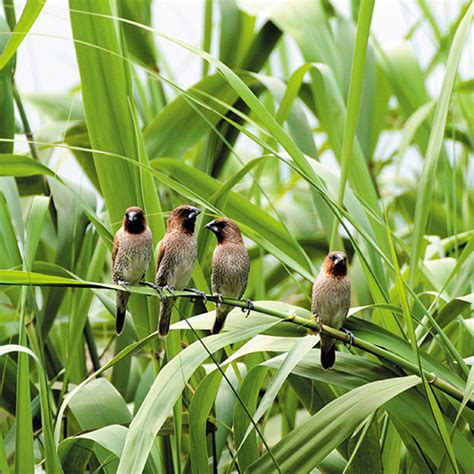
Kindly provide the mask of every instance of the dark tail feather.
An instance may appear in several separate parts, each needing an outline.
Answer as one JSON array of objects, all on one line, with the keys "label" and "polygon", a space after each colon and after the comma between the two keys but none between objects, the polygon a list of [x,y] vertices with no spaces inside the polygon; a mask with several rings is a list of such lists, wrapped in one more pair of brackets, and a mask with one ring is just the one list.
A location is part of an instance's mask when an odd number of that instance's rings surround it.
[{"label": "dark tail feather", "polygon": [[171,319],[172,310],[174,302],[173,298],[168,298],[161,301],[160,306],[160,317],[159,321],[158,330],[160,337],[164,338],[168,335]]},{"label": "dark tail feather", "polygon": [[211,330],[211,334],[218,334],[224,326],[226,318],[231,309],[224,308],[217,306],[216,309],[216,318],[213,326]]},{"label": "dark tail feather", "polygon": [[125,319],[127,304],[129,299],[130,293],[122,291],[117,291],[116,298],[116,332],[119,336],[123,331],[125,323]]},{"label": "dark tail feather", "polygon": [[320,353],[322,358],[320,358],[322,367],[327,370],[333,367],[335,363],[336,356],[335,343],[334,339],[321,335],[321,349]]}]

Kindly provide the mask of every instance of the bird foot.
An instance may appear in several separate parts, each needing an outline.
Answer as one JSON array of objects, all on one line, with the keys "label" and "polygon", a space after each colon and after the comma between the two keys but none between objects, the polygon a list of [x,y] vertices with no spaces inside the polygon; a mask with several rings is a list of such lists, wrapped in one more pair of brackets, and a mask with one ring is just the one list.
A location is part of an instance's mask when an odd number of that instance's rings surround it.
[{"label": "bird foot", "polygon": [[216,305],[222,305],[223,303],[223,295],[219,293],[214,293],[213,295],[216,299]]},{"label": "bird foot", "polygon": [[120,286],[127,292],[130,292],[131,290],[130,286],[127,281],[122,280],[118,280],[117,283]]},{"label": "bird foot", "polygon": [[352,346],[353,346],[354,342],[354,336],[352,332],[344,328],[340,328],[342,329],[340,330],[349,336],[349,345]]},{"label": "bird foot", "polygon": [[[204,292],[203,291],[192,288],[185,288],[182,290],[187,291],[194,293],[202,298],[204,304],[208,303],[207,302],[207,294]],[[195,301],[193,297],[192,301]]]},{"label": "bird foot", "polygon": [[317,334],[321,334],[321,333],[323,329],[323,323],[320,317],[318,316],[317,315],[316,320],[319,325],[319,331],[318,329]]},{"label": "bird foot", "polygon": [[167,291],[172,294],[173,297],[175,292],[175,287],[171,285],[165,285],[165,286],[161,288]]},{"label": "bird foot", "polygon": [[254,306],[252,301],[249,299],[247,299],[246,302],[246,307],[242,307],[241,310],[242,312],[246,313],[245,317],[247,318],[250,314],[251,311],[254,310]]},{"label": "bird foot", "polygon": [[154,285],[154,288],[157,292],[161,301],[166,300],[170,298],[171,297],[164,292],[166,291],[172,294],[173,297],[175,289],[173,286],[167,285],[164,286]]}]

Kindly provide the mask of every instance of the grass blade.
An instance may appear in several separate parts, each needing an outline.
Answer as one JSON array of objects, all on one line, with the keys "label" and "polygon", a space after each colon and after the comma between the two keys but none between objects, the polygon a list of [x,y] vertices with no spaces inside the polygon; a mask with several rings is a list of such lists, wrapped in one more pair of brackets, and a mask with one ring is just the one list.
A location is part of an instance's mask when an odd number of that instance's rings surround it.
[{"label": "grass blade", "polygon": [[474,10],[474,4],[471,4],[456,32],[449,55],[445,75],[441,86],[440,95],[436,107],[420,184],[418,188],[410,256],[410,285],[413,287],[417,281],[419,272],[419,261],[431,207],[431,201],[433,193],[433,186],[440,153],[443,142],[450,100],[453,88],[458,66],[469,31]]},{"label": "grass blade", "polygon": [[13,56],[40,13],[45,3],[43,0],[27,0],[27,2],[7,44],[0,57],[0,69],[1,71]]},{"label": "grass blade", "polygon": [[[371,23],[375,0],[370,0],[365,2],[361,2],[358,17],[357,34],[355,43],[349,92],[342,144],[341,159],[341,174],[338,197],[338,203],[340,207],[343,203],[346,183],[348,174],[349,160],[353,152],[353,146],[361,107],[362,97],[362,90],[364,74]],[[330,249],[335,250],[335,246],[337,241],[337,221],[335,221],[332,233]]]},{"label": "grass blade", "polygon": [[[286,436],[274,446],[272,450],[281,467],[283,472],[308,472],[315,468],[327,455],[352,433],[359,423],[381,406],[404,391],[420,383],[419,377],[414,376],[383,380],[370,383],[355,389],[331,402],[304,423]],[[266,473],[271,471],[272,465],[267,453],[249,468],[249,472],[260,473]]]}]

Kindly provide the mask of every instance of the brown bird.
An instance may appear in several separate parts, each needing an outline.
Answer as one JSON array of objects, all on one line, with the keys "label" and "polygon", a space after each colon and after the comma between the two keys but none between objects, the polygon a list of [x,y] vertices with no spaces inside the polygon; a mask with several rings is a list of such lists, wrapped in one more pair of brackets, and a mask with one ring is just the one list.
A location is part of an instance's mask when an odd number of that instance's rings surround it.
[{"label": "brown bird", "polygon": [[[157,270],[155,283],[159,287],[167,289],[171,291],[184,289],[192,277],[193,270],[197,254],[197,241],[194,233],[196,217],[202,212],[194,207],[187,205],[182,205],[173,210],[167,222],[167,229],[165,235],[160,244],[157,259]],[[171,318],[171,312],[176,298],[162,298],[160,305],[160,315],[158,331],[160,336],[164,337],[168,334]]]},{"label": "brown bird", "polygon": [[[225,218],[218,218],[205,226],[216,235],[218,243],[214,251],[212,261],[212,270],[211,281],[213,293],[221,298],[223,296],[237,299],[241,298],[247,286],[249,270],[249,257],[243,242],[242,236],[239,228],[232,220]],[[219,300],[216,306],[216,319],[210,333],[215,334],[219,333],[225,322],[228,313],[232,310],[232,306],[224,305]],[[247,309],[251,310],[251,304],[249,300]]]},{"label": "brown bird", "polygon": [[[152,235],[150,230],[147,226],[146,218],[142,209],[138,207],[129,207],[126,211],[123,219],[122,226],[115,235],[112,256],[112,270],[113,282],[126,288],[131,285],[135,285],[143,280],[148,267],[152,251]],[[117,334],[121,334],[124,326],[127,305],[131,292],[118,290],[116,294],[116,330]]]},{"label": "brown bird", "polygon": [[[319,274],[314,283],[312,293],[312,304],[311,309],[313,315],[320,324],[329,326],[335,329],[340,329],[347,315],[350,306],[351,294],[350,283],[347,271],[347,256],[342,252],[336,251],[328,254],[323,263]],[[324,369],[329,369],[334,365],[336,356],[335,351],[335,340],[327,335],[321,334],[321,364]],[[353,336],[349,332],[344,330],[350,335],[352,340]]]}]

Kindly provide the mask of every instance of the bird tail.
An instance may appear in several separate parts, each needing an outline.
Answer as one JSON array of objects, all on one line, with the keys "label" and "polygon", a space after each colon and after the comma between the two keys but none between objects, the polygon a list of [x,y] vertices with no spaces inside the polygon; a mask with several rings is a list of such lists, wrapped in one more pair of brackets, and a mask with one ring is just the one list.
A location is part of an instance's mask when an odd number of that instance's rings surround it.
[{"label": "bird tail", "polygon": [[168,334],[171,320],[172,310],[174,304],[175,298],[166,298],[161,301],[160,306],[160,315],[158,329],[159,334],[161,338],[165,338]]},{"label": "bird tail", "polygon": [[116,294],[116,332],[119,336],[123,331],[125,323],[125,318],[127,305],[130,295],[128,292],[118,290]]},{"label": "bird tail", "polygon": [[335,363],[336,355],[335,344],[335,340],[332,338],[321,334],[321,350],[320,352],[321,358],[320,358],[323,369],[327,370],[333,367]]},{"label": "bird tail", "polygon": [[228,306],[224,305],[217,305],[216,308],[216,318],[213,326],[211,330],[211,334],[217,334],[220,332],[224,325],[226,318],[228,314],[232,308]]}]

